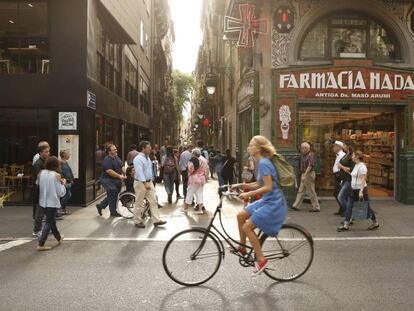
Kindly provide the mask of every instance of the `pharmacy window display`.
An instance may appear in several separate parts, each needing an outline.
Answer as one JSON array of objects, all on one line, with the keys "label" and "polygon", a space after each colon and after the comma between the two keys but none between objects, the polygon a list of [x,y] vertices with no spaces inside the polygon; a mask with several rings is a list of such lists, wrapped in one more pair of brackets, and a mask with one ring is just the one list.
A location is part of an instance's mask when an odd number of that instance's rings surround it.
[{"label": "pharmacy window display", "polygon": [[392,63],[397,62],[400,58],[400,49],[394,35],[378,22],[367,16],[351,12],[328,16],[321,20],[310,28],[302,43],[300,51],[300,58],[303,60],[317,60],[337,58],[368,58],[378,63]]},{"label": "pharmacy window display", "polygon": [[334,107],[308,107],[299,110],[299,134],[302,140],[311,142],[317,157],[317,165],[316,169],[317,177],[316,185],[318,192],[321,196],[331,196],[334,186],[332,168],[335,158],[332,141],[338,140],[350,143],[356,150],[360,150],[367,155],[366,161],[370,173],[368,179],[370,194],[374,197],[394,197],[395,141],[395,112],[371,107],[359,108],[355,107],[346,112]]}]

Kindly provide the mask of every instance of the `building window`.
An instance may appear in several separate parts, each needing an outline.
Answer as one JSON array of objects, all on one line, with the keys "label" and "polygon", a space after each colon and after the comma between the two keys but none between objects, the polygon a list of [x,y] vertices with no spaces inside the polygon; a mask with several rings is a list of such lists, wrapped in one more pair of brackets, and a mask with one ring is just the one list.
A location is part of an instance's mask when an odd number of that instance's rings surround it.
[{"label": "building window", "polygon": [[121,64],[122,56],[122,46],[119,44],[115,44],[111,43],[109,36],[105,32],[98,18],[97,20],[96,27],[96,38],[97,60],[97,81],[107,88],[115,93],[120,96],[122,95],[121,72],[122,62]]},{"label": "building window", "polygon": [[48,24],[48,12],[47,1],[0,1],[0,73],[7,74],[34,73],[49,73],[49,53]]},{"label": "building window", "polygon": [[141,20],[140,25],[140,44],[143,49],[145,48],[145,28],[143,23]]},{"label": "building window", "polygon": [[300,52],[300,58],[303,60],[341,58],[370,58],[377,62],[398,62],[399,50],[396,39],[385,28],[375,21],[365,16],[353,13],[344,13],[330,16],[321,20],[310,29],[303,41]]},{"label": "building window", "polygon": [[147,83],[141,76],[140,81],[140,110],[147,114],[150,114],[150,98],[149,87]]},{"label": "building window", "polygon": [[125,63],[125,99],[134,106],[138,108],[138,101],[137,82],[138,70],[128,58],[126,58]]}]

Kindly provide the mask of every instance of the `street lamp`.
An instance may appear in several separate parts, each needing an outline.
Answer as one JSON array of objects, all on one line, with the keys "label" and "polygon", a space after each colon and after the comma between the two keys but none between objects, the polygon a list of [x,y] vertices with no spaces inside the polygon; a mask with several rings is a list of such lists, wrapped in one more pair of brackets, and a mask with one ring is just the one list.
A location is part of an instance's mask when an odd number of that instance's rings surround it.
[{"label": "street lamp", "polygon": [[213,95],[215,93],[216,89],[216,87],[214,86],[207,86],[206,88],[207,92],[209,95]]},{"label": "street lamp", "polygon": [[209,72],[206,77],[206,90],[209,95],[213,95],[214,94],[216,90],[217,80],[217,76],[214,74],[210,72]]}]

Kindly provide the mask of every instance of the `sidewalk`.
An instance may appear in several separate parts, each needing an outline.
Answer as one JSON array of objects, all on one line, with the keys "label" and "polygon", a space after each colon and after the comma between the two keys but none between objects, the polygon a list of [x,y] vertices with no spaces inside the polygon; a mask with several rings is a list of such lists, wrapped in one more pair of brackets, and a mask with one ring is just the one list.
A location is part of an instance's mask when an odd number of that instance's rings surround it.
[{"label": "sidewalk", "polygon": [[[145,229],[135,228],[132,221],[121,218],[110,218],[108,209],[104,210],[104,214],[101,218],[97,213],[94,203],[86,208],[74,207],[69,207],[73,214],[58,222],[58,229],[69,239],[90,240],[125,239],[142,239],[167,240],[175,233],[193,226],[206,227],[219,201],[217,193],[217,180],[210,180],[205,189],[205,203],[208,213],[201,216],[190,212],[186,215],[180,211],[183,204],[183,199],[170,205],[166,202],[167,198],[163,185],[157,185],[157,191],[160,202],[165,207],[160,210],[162,219],[168,222],[165,227],[154,228],[149,220]],[[309,213],[310,205],[304,203],[302,211],[289,211],[286,222],[299,224],[311,232],[314,238],[332,238],[345,237],[349,238],[366,237],[397,237],[414,236],[414,206],[405,205],[392,201],[372,201],[372,207],[376,211],[380,224],[380,229],[372,232],[366,230],[371,221],[356,221],[349,232],[337,233],[336,229],[343,219],[332,214],[337,210],[337,203],[333,200],[322,200],[320,213]],[[22,238],[31,238],[32,228],[32,207],[26,206],[13,207],[8,206],[0,210],[0,240]],[[223,222],[227,232],[237,238],[238,232],[236,222],[236,215],[242,207],[238,200],[231,201],[225,198],[223,206]]]}]

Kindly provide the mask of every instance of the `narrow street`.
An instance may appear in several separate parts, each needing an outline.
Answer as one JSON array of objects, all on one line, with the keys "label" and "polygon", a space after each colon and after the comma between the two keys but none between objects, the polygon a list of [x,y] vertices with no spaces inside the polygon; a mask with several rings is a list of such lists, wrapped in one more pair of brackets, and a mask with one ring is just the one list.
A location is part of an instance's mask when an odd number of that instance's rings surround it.
[{"label": "narrow street", "polygon": [[[311,231],[315,241],[315,258],[310,270],[299,280],[289,283],[277,283],[263,275],[255,278],[251,277],[251,268],[244,268],[239,265],[237,258],[228,253],[214,278],[202,286],[194,288],[185,288],[171,281],[164,272],[162,264],[162,252],[166,242],[174,233],[193,226],[206,226],[218,200],[216,193],[217,181],[212,179],[206,186],[206,198],[208,215],[198,216],[191,213],[187,216],[179,211],[183,201],[168,207],[163,186],[157,188],[160,200],[165,206],[162,210],[162,218],[168,222],[165,228],[154,229],[149,220],[145,230],[135,228],[128,219],[99,217],[93,204],[86,208],[74,208],[74,213],[58,223],[58,227],[65,236],[64,244],[43,254],[36,251],[36,243],[31,237],[30,207],[6,207],[0,211],[0,267],[2,310],[28,310],[34,305],[42,306],[43,310],[114,310],[241,310],[348,310],[354,308],[361,310],[409,310],[414,302],[411,292],[414,288],[412,269],[414,262],[414,229],[412,225],[414,216],[409,207],[387,201],[375,201],[374,206],[381,218],[381,230],[374,232],[366,231],[367,222],[356,223],[348,233],[337,233],[335,229],[341,219],[332,215],[335,208],[334,201],[322,201],[322,213],[289,212],[287,222],[298,223]],[[236,237],[235,215],[241,207],[239,202],[224,202],[224,223],[227,230]],[[56,242],[51,237],[48,243],[52,244]],[[11,248],[3,250],[11,242]],[[40,279],[47,285],[38,284]]]}]

